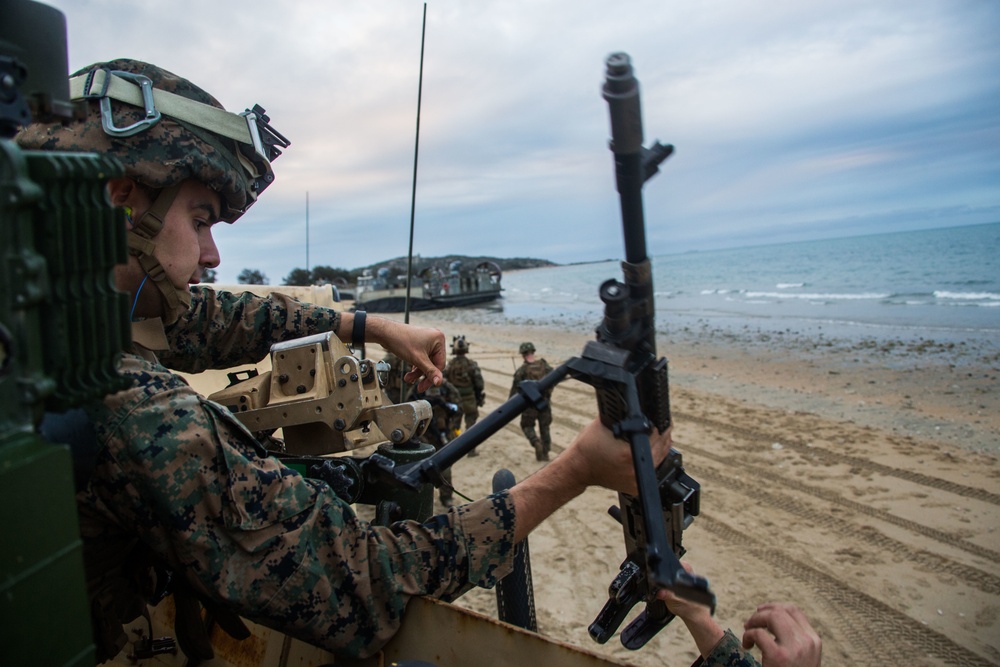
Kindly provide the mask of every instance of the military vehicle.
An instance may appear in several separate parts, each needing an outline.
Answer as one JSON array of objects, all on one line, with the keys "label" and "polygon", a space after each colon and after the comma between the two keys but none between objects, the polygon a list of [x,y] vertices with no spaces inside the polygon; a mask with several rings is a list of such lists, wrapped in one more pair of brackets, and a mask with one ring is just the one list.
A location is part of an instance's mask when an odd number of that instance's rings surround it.
[{"label": "military vehicle", "polygon": [[410,283],[409,292],[405,275],[392,275],[389,268],[383,267],[373,275],[369,269],[358,279],[355,294],[355,309],[371,312],[404,312],[408,306],[411,311],[428,310],[471,305],[493,301],[501,296],[502,271],[498,265],[491,261],[481,262],[471,269],[463,268],[461,260],[455,260],[445,269],[438,267],[429,267],[416,274]]}]

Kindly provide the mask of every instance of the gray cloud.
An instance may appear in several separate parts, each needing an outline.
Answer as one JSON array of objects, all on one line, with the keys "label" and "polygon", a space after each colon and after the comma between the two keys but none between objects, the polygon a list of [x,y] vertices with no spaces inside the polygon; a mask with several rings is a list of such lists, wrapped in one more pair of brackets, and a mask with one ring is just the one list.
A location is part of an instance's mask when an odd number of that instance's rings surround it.
[{"label": "gray cloud", "polygon": [[[606,106],[600,97],[604,56],[617,49],[631,53],[642,85],[646,137],[676,144],[677,152],[645,190],[650,253],[998,220],[1000,200],[1000,48],[1000,4],[973,0],[862,1],[670,3],[632,0],[611,4],[589,0],[475,2],[430,0],[428,11],[414,251],[427,255],[454,253],[539,256],[561,261],[600,259],[621,255]],[[165,6],[112,0],[61,0],[49,3],[67,13],[72,68],[122,55],[149,60],[194,80],[235,110],[260,102],[294,145],[275,165],[279,180],[236,227],[219,231],[225,281],[247,267],[262,269],[275,282],[305,261],[305,192],[310,192],[310,262],[351,268],[407,252],[422,4],[411,0],[370,0],[364,3],[306,1],[285,3],[177,0]]]}]

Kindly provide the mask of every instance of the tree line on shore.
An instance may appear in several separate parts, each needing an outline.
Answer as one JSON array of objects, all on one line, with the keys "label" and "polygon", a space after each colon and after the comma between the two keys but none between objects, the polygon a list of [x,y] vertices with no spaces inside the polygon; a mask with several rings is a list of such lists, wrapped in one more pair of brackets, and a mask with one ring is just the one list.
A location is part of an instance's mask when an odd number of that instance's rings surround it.
[{"label": "tree line on shore", "polygon": [[[323,284],[354,284],[359,276],[364,275],[365,271],[371,271],[374,275],[380,268],[387,268],[400,274],[405,274],[408,262],[405,256],[354,269],[346,269],[321,265],[311,269],[293,268],[280,284],[290,286],[305,286]],[[429,266],[438,266],[445,268],[455,261],[460,261],[467,267],[473,267],[484,261],[489,261],[499,265],[502,271],[550,266],[555,266],[553,262],[547,260],[531,258],[512,258],[476,257],[457,255],[450,255],[441,257],[425,258],[415,255],[412,270],[416,273]],[[269,277],[258,269],[244,268],[237,276],[237,283],[252,285],[270,285]],[[202,283],[216,283],[216,272],[210,268],[203,273]]]}]

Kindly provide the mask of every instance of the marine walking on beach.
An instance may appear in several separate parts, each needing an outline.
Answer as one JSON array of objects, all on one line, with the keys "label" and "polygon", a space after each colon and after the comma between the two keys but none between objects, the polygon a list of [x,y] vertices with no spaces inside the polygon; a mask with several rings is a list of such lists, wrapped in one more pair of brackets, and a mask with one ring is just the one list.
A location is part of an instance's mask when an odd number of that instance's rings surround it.
[{"label": "marine walking on beach", "polygon": [[[535,451],[537,461],[548,461],[551,448],[550,428],[552,421],[551,406],[549,402],[552,391],[551,387],[545,393],[546,402],[544,409],[527,408],[521,415],[520,424],[521,428],[529,442]],[[522,382],[528,380],[536,381],[541,379],[553,370],[552,366],[543,358],[535,358],[536,347],[530,342],[523,342],[519,347],[519,352],[523,359],[523,363],[515,372],[509,396],[514,396]],[[538,425],[538,434],[535,429],[536,421]]]},{"label": "marine walking on beach", "polygon": [[390,351],[383,357],[383,361],[389,366],[384,387],[384,393],[390,402],[397,404],[404,402],[407,400],[403,393],[403,383],[402,378],[404,374],[403,363],[401,359]]},{"label": "marine walking on beach", "polygon": [[[430,387],[425,391],[416,393],[412,398],[416,400],[425,400],[430,403],[433,417],[429,426],[420,439],[438,450],[446,445],[457,436],[461,425],[462,409],[459,403],[461,396],[459,390],[446,379],[439,385]],[[442,471],[441,476],[445,483],[439,489],[439,498],[442,505],[449,509],[453,504],[452,468],[448,467]]]},{"label": "marine walking on beach", "polygon": [[[481,371],[477,363],[468,357],[469,345],[464,335],[453,337],[453,356],[446,366],[444,373],[445,379],[455,386],[460,394],[460,405],[463,411],[466,431],[477,422],[479,414],[478,408],[483,406],[485,402],[484,382]],[[477,456],[478,452],[474,449],[468,456]]]}]

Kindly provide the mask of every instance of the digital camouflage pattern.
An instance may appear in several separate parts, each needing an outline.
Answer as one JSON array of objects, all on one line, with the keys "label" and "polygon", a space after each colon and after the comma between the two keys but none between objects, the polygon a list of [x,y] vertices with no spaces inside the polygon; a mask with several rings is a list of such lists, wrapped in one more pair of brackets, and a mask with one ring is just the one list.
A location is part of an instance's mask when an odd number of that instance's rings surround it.
[{"label": "digital camouflage pattern", "polygon": [[460,354],[452,357],[444,369],[444,375],[458,390],[461,396],[460,400],[465,416],[465,424],[466,430],[478,421],[478,408],[485,403],[484,381],[481,371],[477,363],[464,354]]},{"label": "digital camouflage pattern", "polygon": [[[44,150],[93,152],[114,155],[125,165],[126,175],[150,187],[159,189],[180,183],[189,178],[200,181],[221,195],[225,204],[221,219],[231,222],[239,217],[253,201],[251,179],[238,160],[238,149],[235,141],[166,116],[152,126],[134,135],[125,137],[110,136],[103,130],[99,100],[93,99],[87,102],[88,113],[86,119],[66,125],[36,123],[22,130],[15,139],[22,148]],[[189,81],[157,66],[131,59],[119,59],[86,67],[71,75],[76,76],[99,69],[118,70],[146,76],[152,80],[153,87],[220,108],[224,108],[215,98]],[[111,104],[116,126],[122,128],[145,118],[144,109],[112,100]]]},{"label": "digital camouflage pattern", "polygon": [[[385,395],[391,403],[398,403],[403,402],[405,397],[401,395],[403,382],[402,361],[394,354],[389,352],[383,357],[383,361],[389,365],[389,369],[386,375],[386,383],[383,389]],[[407,394],[411,388],[407,387]]]},{"label": "digital camouflage pattern", "polygon": [[250,292],[232,293],[201,286],[191,286],[192,306],[178,321],[165,329],[170,350],[158,353],[159,361],[169,368],[184,372],[195,373],[214,368],[223,369],[242,364],[256,363],[268,355],[272,344],[327,331],[338,331],[342,318],[338,311],[301,302],[276,290],[266,299]]},{"label": "digital camouflage pattern", "polygon": [[714,648],[710,655],[701,662],[702,667],[761,667],[759,662],[747,651],[743,648],[740,641],[731,631],[727,629],[724,636]]},{"label": "digital camouflage pattern", "polygon": [[[412,400],[421,399],[429,402],[432,409],[432,422],[420,439],[438,450],[454,439],[460,427],[462,415],[461,396],[457,388],[446,379],[438,386],[431,386],[425,391],[414,394]],[[452,471],[450,467],[441,472],[441,477],[446,483],[439,488],[439,497],[444,505],[450,506],[453,498]]]},{"label": "digital camouflage pattern", "polygon": [[[530,407],[521,412],[520,427],[536,453],[536,460],[541,461],[548,460],[551,449],[551,441],[550,430],[552,419],[551,404],[547,402],[545,408],[541,410]],[[509,396],[510,398],[516,394],[521,383],[527,380],[536,381],[541,379],[554,370],[543,357],[529,362],[525,361],[515,372]],[[549,388],[544,393],[545,398],[550,398],[553,390]],[[521,354],[527,354],[534,351],[533,345],[530,350]],[[529,342],[521,345],[521,350],[526,345],[531,345]],[[534,430],[537,421],[538,433]]]},{"label": "digital camouflage pattern", "polygon": [[[514,508],[508,493],[500,494],[448,511],[423,523],[403,522],[380,528],[360,520],[323,482],[304,478],[269,455],[226,409],[205,399],[164,366],[131,353],[124,357],[120,371],[131,387],[89,408],[100,446],[94,471],[78,498],[87,572],[95,613],[104,613],[101,604],[119,605],[132,599],[113,592],[130,584],[129,568],[144,567],[151,560],[165,565],[199,592],[254,621],[343,655],[370,656],[396,632],[410,595],[428,595],[451,601],[473,586],[491,586],[509,570],[513,549]],[[317,333],[338,323],[334,311],[307,305],[279,295],[272,299],[195,289],[192,310],[166,332],[173,349],[162,357],[176,368],[192,370],[226,366],[234,360],[258,358],[277,340]],[[142,551],[151,558],[131,558]]]}]

